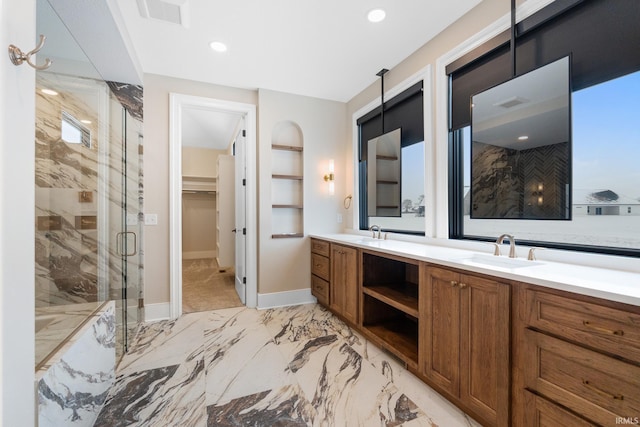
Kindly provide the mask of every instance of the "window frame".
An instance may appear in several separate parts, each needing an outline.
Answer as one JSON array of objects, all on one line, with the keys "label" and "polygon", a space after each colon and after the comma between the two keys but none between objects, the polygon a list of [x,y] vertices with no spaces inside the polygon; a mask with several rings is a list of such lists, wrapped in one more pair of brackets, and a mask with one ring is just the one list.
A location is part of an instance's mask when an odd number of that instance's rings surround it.
[{"label": "window frame", "polygon": [[[432,134],[435,124],[433,115],[434,107],[432,100],[434,77],[433,73],[434,65],[426,64],[422,69],[396,84],[385,89],[384,98],[389,100],[420,81],[423,83],[423,118],[425,141],[424,159],[425,163],[424,189],[425,195],[425,233],[420,232],[416,235],[404,234],[407,238],[422,238],[434,236],[437,225],[436,198],[436,160],[438,153],[435,140]],[[364,201],[360,199],[360,187],[367,184],[360,179],[359,144],[360,138],[357,120],[380,105],[382,97],[378,96],[351,113],[351,156],[349,160],[352,166],[353,173],[351,179],[353,183],[352,192],[346,196],[343,202],[346,210],[351,210],[351,221],[350,228],[357,232],[367,230],[361,226],[367,222],[362,220],[360,206]],[[384,228],[389,232],[395,231]]]},{"label": "window frame", "polygon": [[[370,225],[367,204],[367,162],[361,160],[361,154],[363,149],[362,132],[362,128],[359,122],[366,117],[371,115],[380,116],[379,111],[376,115],[376,110],[381,109],[379,101],[377,105],[365,107],[358,112],[354,114],[355,133],[357,137],[355,141],[355,151],[354,153],[357,176],[358,177],[356,190],[357,190],[359,203],[357,212],[358,224],[358,229],[362,231],[367,231]],[[421,117],[422,121],[423,135],[422,141],[418,141],[405,145],[401,145],[401,149],[407,146],[422,143],[424,147],[425,156],[423,184],[424,202],[427,203],[427,191],[426,184],[428,173],[427,166],[427,146],[426,142],[427,128],[427,114],[429,110],[426,107],[428,100],[425,94],[426,89],[426,85],[430,83],[426,78],[419,78],[409,81],[399,87],[394,88],[394,95],[385,101],[385,106],[389,103],[394,104],[398,102],[401,104],[408,91],[418,84],[421,84],[421,92],[423,113]],[[415,236],[427,236],[428,230],[427,213],[425,208],[425,224],[424,231],[389,228],[385,228],[382,231]],[[385,125],[385,132],[391,131]],[[410,94],[408,98],[415,96],[415,94]],[[402,100],[397,101],[398,97]],[[384,98],[387,99],[387,93]]]},{"label": "window frame", "polygon": [[[438,109],[447,112],[446,127],[442,129],[441,137],[447,139],[448,171],[447,180],[449,211],[447,216],[448,239],[493,242],[494,238],[486,236],[464,235],[464,161],[462,149],[461,136],[464,125],[452,131],[452,74],[475,61],[482,62],[483,59],[502,48],[508,41],[509,24],[505,22],[496,22],[496,26],[491,27],[477,35],[475,44],[462,45],[438,60],[439,69],[442,73],[439,81],[446,93],[442,93],[439,97],[441,104]],[[548,36],[544,29],[547,24],[561,26],[566,30],[563,19],[570,20],[582,16],[599,22],[602,18],[596,14],[584,14],[586,8],[593,7],[597,8],[599,4],[608,7],[613,6],[602,1],[584,2],[580,0],[570,0],[565,3],[553,2],[540,10],[527,14],[516,26],[517,42],[523,40],[525,44],[533,37],[538,37],[537,33]],[[529,246],[543,246],[547,248],[611,255],[618,255],[636,258],[640,258],[640,249],[625,248],[518,239],[518,243]],[[620,73],[621,67],[638,67],[637,59],[627,59],[623,62],[618,61],[613,70],[595,67],[586,74],[582,68],[578,72],[579,83],[572,79],[572,92],[627,74]],[[622,14],[628,19],[633,18],[626,8],[631,2],[616,3],[612,13]],[[608,45],[599,47],[598,54],[609,55],[611,50]],[[534,58],[524,57],[516,51],[516,57],[519,61],[530,62]],[[631,31],[628,43],[633,43],[638,34]],[[619,24],[611,27],[615,34],[619,34]],[[584,41],[574,41],[582,44],[584,49]],[[595,47],[588,45],[590,51]],[[627,26],[624,31],[630,31]]]}]

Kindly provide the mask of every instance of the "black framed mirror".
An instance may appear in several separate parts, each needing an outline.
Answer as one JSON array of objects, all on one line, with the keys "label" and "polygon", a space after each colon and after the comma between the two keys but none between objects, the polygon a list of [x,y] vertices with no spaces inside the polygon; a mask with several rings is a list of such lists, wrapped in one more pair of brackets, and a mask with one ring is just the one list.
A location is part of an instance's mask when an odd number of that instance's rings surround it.
[{"label": "black framed mirror", "polygon": [[399,128],[372,139],[368,140],[368,148],[367,193],[368,213],[370,217],[401,217],[401,129]]},{"label": "black framed mirror", "polygon": [[534,219],[571,220],[571,104],[570,57],[567,56],[477,94],[471,97],[471,176],[470,217],[476,219]]}]

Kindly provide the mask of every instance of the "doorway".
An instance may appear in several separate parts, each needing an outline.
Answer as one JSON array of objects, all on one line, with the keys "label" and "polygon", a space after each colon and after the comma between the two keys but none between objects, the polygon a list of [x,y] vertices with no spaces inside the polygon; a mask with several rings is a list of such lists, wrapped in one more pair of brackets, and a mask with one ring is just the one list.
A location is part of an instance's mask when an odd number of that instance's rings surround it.
[{"label": "doorway", "polygon": [[251,105],[179,94],[170,94],[170,224],[171,318],[176,318],[184,313],[210,310],[244,304],[254,308],[257,300],[255,241],[255,170],[255,106]]}]

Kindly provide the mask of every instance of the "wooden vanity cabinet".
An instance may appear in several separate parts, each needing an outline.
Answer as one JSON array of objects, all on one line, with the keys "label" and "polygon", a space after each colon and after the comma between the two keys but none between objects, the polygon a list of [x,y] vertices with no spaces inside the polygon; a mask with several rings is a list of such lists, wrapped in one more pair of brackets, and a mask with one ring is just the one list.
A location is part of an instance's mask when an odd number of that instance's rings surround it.
[{"label": "wooden vanity cabinet", "polygon": [[418,368],[419,316],[418,306],[419,286],[419,262],[415,260],[363,250],[361,250],[361,308],[362,332],[373,342],[394,354],[415,372]]},{"label": "wooden vanity cabinet", "polygon": [[329,283],[330,277],[330,243],[328,242],[311,238],[311,292],[317,299],[319,303],[326,306],[329,304],[330,296],[330,287]]},{"label": "wooden vanity cabinet", "polygon": [[330,248],[330,270],[329,293],[329,307],[335,312],[354,325],[358,325],[358,301],[359,297],[358,280],[358,252],[355,248],[331,243]]},{"label": "wooden vanity cabinet", "polygon": [[466,274],[453,270],[426,264],[422,270],[422,289],[420,297],[420,307],[422,330],[420,345],[420,357],[421,373],[433,385],[445,392],[487,425],[498,426],[509,426],[510,348],[510,285],[498,282],[489,278]]},{"label": "wooden vanity cabinet", "polygon": [[531,393],[572,415],[577,421],[565,425],[616,425],[629,418],[640,417],[640,313],[638,308],[569,294],[548,292],[538,287],[524,285],[521,298],[522,302],[521,320],[523,351],[518,361],[522,374],[521,390],[524,394],[521,419],[526,423],[540,416],[540,409],[527,403]]},{"label": "wooden vanity cabinet", "polygon": [[312,292],[322,304],[347,321],[373,343],[389,351],[405,362],[408,369],[484,426],[544,427],[630,424],[640,415],[640,307],[474,273],[380,252],[312,239]]},{"label": "wooden vanity cabinet", "polygon": [[556,427],[560,426],[567,427],[596,427],[596,424],[591,423],[552,403],[547,400],[528,391],[525,391],[525,405],[528,409],[528,415],[523,422],[522,427]]}]

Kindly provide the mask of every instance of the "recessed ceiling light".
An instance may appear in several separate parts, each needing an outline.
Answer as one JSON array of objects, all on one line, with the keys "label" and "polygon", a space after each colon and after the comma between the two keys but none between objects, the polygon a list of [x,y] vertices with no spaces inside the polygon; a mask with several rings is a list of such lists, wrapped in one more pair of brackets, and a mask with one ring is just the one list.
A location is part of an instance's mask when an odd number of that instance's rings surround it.
[{"label": "recessed ceiling light", "polygon": [[521,141],[528,140],[529,137],[526,135],[522,135],[524,136],[519,136],[518,139],[519,140]]},{"label": "recessed ceiling light", "polygon": [[53,90],[49,89],[44,88],[46,89],[41,89],[41,92],[45,94],[53,96],[57,96],[58,94],[59,93]]},{"label": "recessed ceiling light", "polygon": [[227,46],[223,42],[217,41],[211,41],[209,45],[211,49],[217,52],[226,52],[227,50]]},{"label": "recessed ceiling light", "polygon": [[380,22],[384,20],[386,16],[386,12],[384,10],[380,9],[373,9],[368,13],[367,17],[370,22],[375,23]]},{"label": "recessed ceiling light", "polygon": [[89,120],[84,119],[79,121],[82,123],[87,124],[91,124],[92,122],[93,121]]}]

